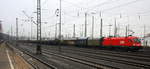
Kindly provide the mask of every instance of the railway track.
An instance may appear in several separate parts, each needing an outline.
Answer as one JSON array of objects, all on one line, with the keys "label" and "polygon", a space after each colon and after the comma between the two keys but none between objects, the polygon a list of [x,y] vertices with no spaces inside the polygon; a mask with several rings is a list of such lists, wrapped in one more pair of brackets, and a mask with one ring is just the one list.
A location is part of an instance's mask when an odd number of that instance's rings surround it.
[{"label": "railway track", "polygon": [[[140,52],[122,52],[120,51],[118,52],[118,51],[110,51],[108,50],[106,51],[106,50],[103,50],[98,48],[92,48],[92,49],[89,49],[90,48],[74,47],[74,46],[62,46],[62,47],[67,47],[67,48],[72,50],[84,51],[89,53],[101,54],[101,53],[105,53],[106,55],[108,53],[110,54],[110,53],[114,55],[114,54],[117,54],[117,55],[120,54],[120,55],[124,55],[124,56],[134,56],[135,57],[136,56],[136,57],[142,57],[142,60],[144,57],[146,59],[150,57],[150,54],[145,54],[145,52],[142,52],[140,51]],[[50,45],[43,45],[43,46],[50,46],[50,47],[57,48],[55,46],[51,45],[51,46]],[[32,44],[32,45],[35,45],[35,44]],[[129,57],[130,58],[130,57]],[[132,57],[131,57],[132,58]]]},{"label": "railway track", "polygon": [[[138,55],[138,56],[133,54],[133,55],[122,54],[120,53],[116,53],[104,51],[99,51],[101,52],[96,51],[86,50],[82,49],[70,48],[63,48],[63,51],[74,51],[78,52],[89,53],[95,55],[105,55],[110,56],[123,58],[130,59],[143,61],[148,62],[150,62],[150,60],[149,56],[145,57]],[[53,50],[55,48],[51,49],[53,48],[47,48],[45,49],[49,49]]]},{"label": "railway track", "polygon": [[[78,47],[74,47],[70,46],[72,47],[68,46],[69,47],[65,46],[61,46],[64,47],[65,51],[67,49],[68,50],[74,50],[78,51],[91,53],[96,54],[101,54],[101,53],[105,54],[109,53],[110,54],[116,55],[120,55],[120,57],[126,56],[129,56],[129,58],[135,57],[135,56],[138,57],[139,57],[139,60],[141,56],[142,58],[140,59],[145,59],[143,60],[148,59],[149,61],[150,54],[148,55],[149,54],[144,54],[140,52],[122,52],[118,51],[120,52],[116,51],[118,52],[114,51],[107,51],[109,50],[105,51],[107,50],[94,49],[82,48]],[[49,47],[55,48],[57,47],[51,46]],[[67,47],[68,48],[66,48],[66,47]],[[128,57],[126,57],[126,58],[127,58]],[[137,59],[138,58],[136,58],[136,59]]]},{"label": "railway track", "polygon": [[[115,67],[102,64],[95,62],[87,60],[82,59],[75,57],[73,57],[66,55],[56,52],[51,52],[44,50],[43,51],[43,55],[47,56],[51,55],[59,57],[63,59],[64,59],[76,62],[82,64],[86,65],[87,66],[93,67],[95,69],[120,69],[116,67]],[[30,47],[30,49],[32,48],[34,47]]]},{"label": "railway track", "polygon": [[[81,48],[81,49],[76,48],[75,51],[73,47],[73,49],[69,48],[65,49],[64,47],[63,50],[61,54],[57,54],[59,53],[57,52],[56,51],[58,47],[52,48],[52,49],[45,47],[47,48],[43,48],[43,51],[46,56],[46,53],[48,57],[48,55],[52,55],[60,57],[66,59],[70,57],[71,58],[67,60],[75,61],[76,60],[71,60],[72,58],[77,59],[81,60],[80,61],[79,63],[83,63],[84,62],[82,61],[86,61],[90,62],[88,61],[92,62],[90,60],[83,59],[80,58],[87,58],[88,56],[88,59],[89,59],[93,58],[91,59],[102,60],[112,62],[123,64],[133,66],[141,68],[139,69],[143,68],[147,69],[150,68],[150,65],[145,63],[140,62],[142,61],[138,62],[134,60],[135,61],[131,60],[133,61],[130,60],[131,55],[130,57],[127,55],[126,54],[127,58],[125,59],[123,59],[121,60],[117,58],[110,58],[115,56],[111,55],[110,54],[112,53],[108,54],[109,53],[102,54],[95,52],[97,53],[90,53],[93,51],[89,52],[88,50],[88,52],[85,50]],[[93,60],[93,63],[92,61],[93,65],[98,65],[97,61],[96,64]],[[123,55],[116,54],[115,57],[121,56]],[[30,45],[30,49],[31,48],[35,47],[33,44],[32,47]],[[71,54],[77,54],[78,56],[78,57],[73,55]],[[104,64],[98,64],[102,66]],[[124,55],[123,57],[119,57],[121,58],[125,57]],[[80,57],[81,55],[84,57]],[[108,57],[105,56],[110,56]],[[86,62],[85,62],[84,63],[88,63]],[[142,59],[141,57],[140,59]],[[109,66],[108,64],[107,66]],[[77,60],[76,61],[77,63]]]},{"label": "railway track", "polygon": [[[7,43],[6,43],[8,47],[14,50],[20,51],[21,52],[26,55],[34,59],[47,66],[48,68],[49,69],[49,68],[52,69],[56,69],[58,68],[47,63],[39,58],[32,54],[28,51],[18,47],[17,48],[14,44],[13,46]],[[32,63],[23,57],[27,63],[28,63],[35,69],[40,69],[40,67]]]},{"label": "railway track", "polygon": [[[132,61],[128,61],[129,59],[120,60],[118,59],[114,59],[106,57],[105,58],[103,53],[103,56],[98,55],[100,56],[97,55],[99,54],[92,55],[94,54],[90,55],[89,56],[89,52],[87,53],[84,52],[84,54],[83,54],[82,55],[80,50],[80,53],[79,52],[79,50],[74,51],[73,52],[71,48],[70,51],[68,51],[70,54],[80,54],[80,55],[91,58],[96,59],[108,61],[122,64],[130,65],[143,68],[150,68],[150,65],[141,63],[140,62]],[[45,48],[47,49],[44,49],[44,51],[48,51],[49,53],[52,52],[52,48],[51,51],[45,50],[48,49],[50,48]],[[66,50],[65,48],[63,52],[67,53],[65,52]],[[76,57],[74,56],[69,56],[72,57]],[[63,55],[65,54],[60,54]],[[83,52],[82,50],[82,54]],[[66,56],[68,56],[67,54]],[[54,49],[53,48],[53,50],[54,50]],[[72,52],[71,53],[71,51],[72,51]],[[54,53],[54,52],[53,51],[53,53]],[[47,54],[48,54],[48,53],[47,52]],[[105,53],[105,55],[106,55],[106,54]],[[112,58],[112,55],[111,56]],[[77,58],[78,58],[78,57],[77,56]],[[85,57],[83,57],[83,58],[84,58]]]},{"label": "railway track", "polygon": [[44,54],[45,54],[57,56],[65,59],[73,61],[79,63],[93,67],[97,69],[120,69],[116,67],[115,67],[102,64],[90,61],[82,59],[76,58],[77,57],[72,57],[67,55],[61,54],[61,55],[57,53],[51,52],[45,50],[44,52],[43,50]]},{"label": "railway track", "polygon": [[[126,64],[126,65],[132,65],[132,66],[141,67],[141,68],[150,68],[150,65],[141,63],[135,61],[129,61],[125,59],[124,60],[120,60],[121,59],[115,58],[116,59],[110,57],[109,59],[108,57],[105,57],[101,55],[101,56],[93,55],[93,54],[92,55],[89,55],[89,53],[83,53],[83,54],[80,53],[77,53],[77,51],[76,52],[71,52],[71,51],[69,51],[67,53],[70,53],[70,54],[78,54],[79,55],[85,56],[83,58],[88,57],[89,58],[97,59],[97,60],[104,60],[104,61],[115,62],[115,63]],[[52,51],[49,51],[49,52],[52,52]],[[75,57],[75,56],[72,56],[72,57]],[[48,51],[48,50],[47,50]],[[66,52],[65,52],[66,53]],[[63,54],[63,53],[62,54]],[[68,54],[67,54],[68,55]]]},{"label": "railway track", "polygon": [[[100,57],[98,58],[97,59],[102,58],[108,58],[104,60],[112,61],[116,59],[112,59],[107,57],[102,57],[102,54],[104,56],[105,55],[113,57],[111,56],[115,57],[113,56],[117,57],[126,58],[128,59],[113,61],[116,62],[122,63],[135,66],[139,67],[150,68],[149,61],[150,63],[150,58],[146,57],[143,58],[143,57],[130,56],[126,55],[122,55],[118,54],[120,55],[116,54],[108,53],[110,54],[106,53],[102,52],[104,53],[95,53],[91,52],[87,51],[89,52],[82,50],[77,49],[79,50],[75,50],[70,48],[68,49],[64,49],[62,50],[66,52],[66,50],[71,50],[67,52],[74,54],[78,54],[80,53],[76,53],[79,52],[81,53],[81,52],[85,54],[85,55],[89,55],[87,54],[91,53],[93,54],[86,57],[88,57],[95,58],[96,59],[95,57]],[[80,54],[80,55],[84,55],[82,54]],[[94,57],[90,57],[93,56],[94,56]],[[131,61],[126,61],[129,60]],[[111,60],[108,60],[109,59]],[[132,59],[134,60],[131,60]]]}]

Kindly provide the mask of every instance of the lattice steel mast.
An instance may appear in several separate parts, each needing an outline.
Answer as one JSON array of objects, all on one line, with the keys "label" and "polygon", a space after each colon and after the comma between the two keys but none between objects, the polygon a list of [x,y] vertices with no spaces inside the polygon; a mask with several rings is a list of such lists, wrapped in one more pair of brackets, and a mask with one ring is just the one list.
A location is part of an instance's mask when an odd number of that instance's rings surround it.
[{"label": "lattice steel mast", "polygon": [[41,0],[37,0],[37,40],[39,43],[37,45],[36,54],[42,54],[41,47]]}]

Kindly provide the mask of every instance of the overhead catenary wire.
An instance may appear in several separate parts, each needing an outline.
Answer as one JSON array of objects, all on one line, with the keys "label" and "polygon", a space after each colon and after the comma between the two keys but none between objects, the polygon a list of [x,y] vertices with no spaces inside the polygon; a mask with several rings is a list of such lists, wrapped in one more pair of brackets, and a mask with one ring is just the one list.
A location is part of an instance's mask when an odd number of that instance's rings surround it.
[{"label": "overhead catenary wire", "polygon": [[[118,8],[116,7],[121,7],[126,5],[134,3],[138,1],[141,1],[139,0],[135,0],[130,2],[117,6],[113,7],[114,8],[105,9],[105,12],[107,9],[107,11],[113,9]],[[111,4],[110,1],[106,2],[108,1],[105,2],[101,4],[99,4],[93,7],[101,6],[107,4]],[[65,2],[66,4],[66,2],[73,5],[74,6],[79,8],[83,8],[77,5],[64,0],[61,2]],[[67,13],[64,14],[74,18],[75,17],[77,16],[72,16]],[[115,1],[119,1],[121,0],[117,0]],[[104,11],[104,10],[100,10],[103,11]]]},{"label": "overhead catenary wire", "polygon": [[[142,0],[133,0],[135,1],[131,1],[117,6],[115,6],[111,8],[106,9],[98,11],[95,12],[97,13],[101,12],[104,13],[105,11],[105,14],[107,10],[108,11],[122,7],[135,3],[140,1],[144,1]],[[106,4],[111,4],[111,2],[105,2],[104,4],[100,4],[96,6],[95,7],[98,7],[99,5],[99,7]],[[95,8],[93,6],[93,8],[87,11],[85,12],[88,12],[92,10],[93,9]],[[120,0],[116,0],[118,1]],[[120,13],[119,12],[119,14],[120,14]],[[118,14],[117,13],[117,15],[118,15]]]},{"label": "overhead catenary wire", "polygon": [[[122,7],[126,6],[126,3],[128,5],[126,2],[125,4],[117,6],[110,8],[102,10],[100,11],[104,12],[107,11],[118,8],[120,7],[118,6]],[[67,13],[66,13],[62,16],[66,16],[74,18],[77,16],[72,16]],[[133,0],[136,1],[142,1],[140,0]],[[129,4],[131,4],[130,2]],[[70,19],[69,21],[71,21]],[[63,0],[63,1],[64,1],[65,0]],[[133,3],[134,3],[134,2],[133,1]],[[64,11],[63,10],[63,12],[64,12]],[[71,12],[70,11],[70,13],[71,13]],[[124,17],[124,16],[123,15],[123,17]],[[68,22],[68,21],[67,20],[67,22]]]},{"label": "overhead catenary wire", "polygon": [[100,10],[104,12],[105,11],[111,10],[114,9],[125,6],[135,3],[139,1],[143,1],[141,0],[133,0],[135,1],[131,1],[117,6],[112,7],[112,8],[102,10]]}]

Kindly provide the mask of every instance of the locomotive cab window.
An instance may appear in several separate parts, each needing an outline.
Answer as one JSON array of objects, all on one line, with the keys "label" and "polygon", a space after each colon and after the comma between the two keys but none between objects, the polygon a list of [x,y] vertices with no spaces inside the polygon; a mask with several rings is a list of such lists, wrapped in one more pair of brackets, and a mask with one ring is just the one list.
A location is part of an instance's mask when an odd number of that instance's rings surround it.
[{"label": "locomotive cab window", "polygon": [[141,43],[141,40],[136,38],[137,39],[132,39],[135,41],[133,42]]}]

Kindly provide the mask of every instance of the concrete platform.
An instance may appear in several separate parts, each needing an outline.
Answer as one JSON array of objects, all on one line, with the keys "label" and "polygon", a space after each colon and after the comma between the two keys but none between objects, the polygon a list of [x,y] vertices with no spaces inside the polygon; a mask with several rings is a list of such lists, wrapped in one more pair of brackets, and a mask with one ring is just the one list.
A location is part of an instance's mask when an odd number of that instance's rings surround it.
[{"label": "concrete platform", "polygon": [[12,68],[11,68],[9,59],[8,58],[7,51],[5,47],[3,45],[2,43],[0,46],[0,69],[14,69]]},{"label": "concrete platform", "polygon": [[29,65],[21,56],[17,55],[18,54],[14,52],[7,47],[5,43],[2,43],[0,46],[0,69],[33,69],[32,66]]}]

